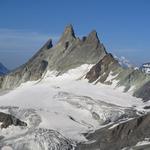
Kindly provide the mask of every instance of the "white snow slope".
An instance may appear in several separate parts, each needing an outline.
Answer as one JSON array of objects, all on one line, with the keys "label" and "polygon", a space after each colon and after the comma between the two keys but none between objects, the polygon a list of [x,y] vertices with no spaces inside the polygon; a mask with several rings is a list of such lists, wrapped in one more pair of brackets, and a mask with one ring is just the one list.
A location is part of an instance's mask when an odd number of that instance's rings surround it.
[{"label": "white snow slope", "polygon": [[[118,120],[124,113],[128,114],[129,118],[135,113],[135,109],[143,107],[143,103],[141,100],[131,96],[130,93],[123,93],[118,89],[116,89],[112,86],[101,84],[100,83],[96,85],[90,83],[89,84],[87,80],[83,79],[85,75],[91,67],[92,65],[85,64],[75,69],[73,69],[64,74],[60,76],[57,76],[57,72],[53,71],[53,72],[48,71],[42,80],[37,81],[27,82],[23,84],[19,87],[13,90],[6,94],[0,96],[0,111],[4,111],[9,113],[13,112],[17,117],[27,122],[28,126],[27,128],[21,129],[23,131],[18,130],[19,127],[9,127],[9,129],[4,129],[0,130],[0,135],[5,136],[5,142],[8,146],[12,141],[14,135],[22,134],[26,134],[34,128],[36,129],[34,132],[35,134],[38,129],[38,134],[40,129],[47,129],[56,131],[60,133],[65,137],[72,140],[77,141],[86,141],[86,140],[82,133],[94,131],[101,126],[114,121]],[[31,113],[26,118],[26,111]],[[7,105],[12,107],[11,111]],[[11,130],[11,135],[7,132]],[[33,142],[29,144],[33,145]],[[21,139],[17,140],[20,141]]]}]

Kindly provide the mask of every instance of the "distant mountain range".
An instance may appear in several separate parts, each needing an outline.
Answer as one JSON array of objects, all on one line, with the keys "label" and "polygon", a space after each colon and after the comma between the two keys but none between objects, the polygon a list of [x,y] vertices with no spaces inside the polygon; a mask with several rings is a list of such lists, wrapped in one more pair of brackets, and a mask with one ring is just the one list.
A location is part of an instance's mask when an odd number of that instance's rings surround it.
[{"label": "distant mountain range", "polygon": [[116,59],[117,59],[120,65],[125,68],[129,68],[133,67],[133,66],[128,59],[123,56],[119,57],[118,58],[115,54],[114,57]]},{"label": "distant mountain range", "polygon": [[9,71],[1,62],[0,64],[0,75],[4,75],[8,73]]}]

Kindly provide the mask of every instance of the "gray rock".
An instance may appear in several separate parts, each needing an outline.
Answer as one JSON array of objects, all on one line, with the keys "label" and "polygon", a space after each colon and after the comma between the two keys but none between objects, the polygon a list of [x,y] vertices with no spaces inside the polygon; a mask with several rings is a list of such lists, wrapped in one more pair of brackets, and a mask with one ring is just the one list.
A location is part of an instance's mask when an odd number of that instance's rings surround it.
[{"label": "gray rock", "polygon": [[[113,125],[110,125],[101,129],[98,130],[93,133],[85,134],[86,138],[90,141],[89,142],[81,143],[77,146],[76,150],[116,150],[120,150],[125,147],[127,147],[128,150],[133,147],[139,142],[144,140],[146,138],[150,138],[150,125],[149,127],[150,121],[150,114],[146,114],[148,115],[141,116],[131,120],[121,123],[120,124],[113,127]],[[150,149],[150,144],[148,148]],[[144,148],[142,149],[144,150]],[[110,128],[111,127],[113,128]]]},{"label": "gray rock", "polygon": [[[112,84],[113,80],[117,80],[118,82],[117,86],[119,87],[122,86],[124,87],[124,92],[127,92],[131,87],[135,87],[134,91],[133,92],[133,96],[135,96],[139,98],[141,98],[145,101],[150,100],[150,76],[146,74],[139,70],[135,70],[134,68],[123,68],[115,58],[110,54],[106,54],[96,65],[94,65],[86,75],[86,77],[89,81],[90,83],[96,81],[97,84],[99,82],[107,84]],[[113,73],[113,75],[118,75],[110,82],[111,81],[106,81],[110,73]]]},{"label": "gray rock", "polygon": [[46,49],[52,47],[52,40],[48,40],[48,42],[32,57],[27,63],[23,65],[11,72],[3,78],[3,82],[0,84],[3,89],[8,89],[16,87],[22,83],[31,80],[36,80],[40,79],[47,68],[48,64],[47,60],[45,59],[47,58],[46,51],[50,49]]},{"label": "gray rock", "polygon": [[64,44],[68,41],[74,41],[76,38],[74,30],[72,25],[68,25],[68,27],[67,25],[63,34],[58,43],[60,43],[60,42]]},{"label": "gray rock", "polygon": [[115,60],[111,54],[108,54],[104,56],[103,59],[102,59],[94,66],[93,66],[87,74],[85,78],[86,78],[90,81],[88,82],[93,82],[99,78],[100,77],[99,81],[97,81],[98,82],[100,81],[101,82],[103,83],[107,78],[110,72],[111,71],[112,71],[117,68],[120,67],[120,66],[117,60]]},{"label": "gray rock", "polygon": [[3,78],[0,84],[0,86],[4,89],[8,89],[16,87],[20,85],[21,83],[32,80],[36,80],[40,79],[47,70],[56,70],[61,74],[69,70],[70,69],[77,67],[83,64],[94,64],[96,63],[105,56],[107,52],[106,51],[104,47],[100,42],[97,35],[96,31],[91,32],[86,38],[85,40],[81,40],[78,38],[76,38],[73,28],[70,24],[69,26],[67,26],[62,36],[58,42],[55,46],[52,46],[52,40],[49,40],[32,58],[25,64],[10,73]]},{"label": "gray rock", "polygon": [[150,81],[149,81],[146,83],[134,93],[134,96],[144,99],[142,100],[145,102],[147,101],[150,100]]},{"label": "gray rock", "polygon": [[1,128],[6,128],[10,126],[10,125],[21,126],[26,126],[28,125],[24,122],[13,116],[9,114],[6,114],[2,112],[0,112],[0,121],[2,124],[1,123]]},{"label": "gray rock", "polygon": [[118,79],[119,79],[118,87],[119,86],[125,86],[125,91],[124,89],[125,93],[127,91],[133,86],[135,87],[135,90],[139,89],[140,87],[148,81],[150,80],[150,76],[147,75],[139,70],[135,70],[131,68],[129,69],[123,69],[119,74],[117,78]]}]

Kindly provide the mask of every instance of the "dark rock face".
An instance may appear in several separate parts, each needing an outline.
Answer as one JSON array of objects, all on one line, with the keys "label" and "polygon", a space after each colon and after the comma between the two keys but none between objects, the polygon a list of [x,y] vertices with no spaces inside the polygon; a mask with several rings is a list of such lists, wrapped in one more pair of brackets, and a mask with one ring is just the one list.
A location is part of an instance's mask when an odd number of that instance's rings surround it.
[{"label": "dark rock face", "polygon": [[[44,49],[49,49],[53,47],[52,40],[50,38],[43,46],[41,49],[41,51]],[[39,52],[40,52],[40,51],[39,50]],[[37,52],[37,54],[38,54],[38,53]],[[36,56],[36,55],[35,54],[35,56]]]},{"label": "dark rock face", "polygon": [[44,73],[48,70],[55,70],[59,72],[59,74],[61,74],[69,70],[70,69],[77,67],[83,64],[94,64],[104,57],[107,53],[104,46],[100,42],[97,35],[96,31],[92,31],[85,39],[86,40],[81,40],[78,38],[76,38],[72,25],[68,25],[70,26],[67,26],[62,36],[56,45],[53,48],[52,41],[53,40],[49,40],[32,58],[25,64],[13,71],[3,78],[2,84],[1,82],[0,85],[3,89],[8,89],[16,87],[22,83],[31,80],[37,80],[41,78]]},{"label": "dark rock face", "polygon": [[19,126],[26,126],[28,125],[24,122],[11,115],[0,112],[0,121],[2,124],[1,123],[1,128],[6,128],[10,126],[10,125]]},{"label": "dark rock face", "polygon": [[3,78],[4,77],[0,76],[0,88],[2,88]]},{"label": "dark rock face", "polygon": [[115,126],[116,127],[109,126],[98,130],[93,133],[86,135],[85,133],[85,135],[89,141],[94,141],[90,143],[82,143],[77,146],[77,150],[99,150],[97,149],[104,150],[119,150],[125,147],[127,147],[129,150],[132,146],[133,148],[139,141],[143,141],[146,138],[150,138],[150,114],[146,114],[148,115],[141,116],[137,118],[130,120]]},{"label": "dark rock face", "polygon": [[146,83],[139,89],[134,93],[134,96],[144,99],[142,100],[145,102],[147,101],[150,100],[150,81],[149,81]]},{"label": "dark rock face", "polygon": [[108,76],[111,70],[112,70],[117,67],[119,67],[119,64],[117,60],[115,60],[111,54],[108,54],[104,56],[103,59],[100,60],[96,65],[92,67],[90,71],[87,73],[86,78],[90,81],[88,82],[93,82],[99,78],[100,77],[102,78],[98,79],[101,81],[99,82],[104,82]]},{"label": "dark rock face", "polygon": [[150,62],[148,63],[141,64],[143,65],[140,67],[140,69],[141,71],[145,73],[150,75]]}]

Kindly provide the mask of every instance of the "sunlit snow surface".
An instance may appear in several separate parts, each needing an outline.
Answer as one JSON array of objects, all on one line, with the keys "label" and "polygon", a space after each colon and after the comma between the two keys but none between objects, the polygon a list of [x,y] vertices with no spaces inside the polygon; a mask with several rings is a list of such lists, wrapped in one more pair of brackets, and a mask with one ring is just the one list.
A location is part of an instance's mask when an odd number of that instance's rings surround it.
[{"label": "sunlit snow surface", "polygon": [[[11,146],[15,149],[19,148],[28,150],[35,149],[39,150],[44,149],[52,148],[59,149],[60,147],[64,147],[60,149],[66,149],[71,145],[73,150],[74,141],[84,141],[87,139],[81,134],[87,132],[91,132],[102,126],[120,119],[131,118],[137,113],[136,108],[142,108],[143,102],[139,99],[133,97],[128,93],[123,93],[118,89],[114,88],[114,86],[105,85],[99,83],[96,85],[89,83],[84,77],[92,65],[86,65],[86,64],[79,67],[80,68],[73,69],[62,75],[57,76],[58,72],[54,71],[48,71],[42,79],[38,81],[27,82],[23,84],[19,87],[8,93],[0,96],[0,111],[7,113],[11,113],[23,121],[27,122],[28,126],[23,128],[11,126],[7,129],[0,130],[0,146],[4,149],[7,145]],[[6,148],[10,149],[10,147],[6,147]]]}]

